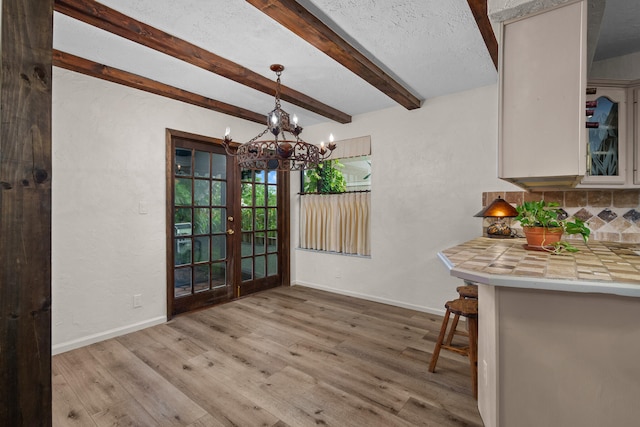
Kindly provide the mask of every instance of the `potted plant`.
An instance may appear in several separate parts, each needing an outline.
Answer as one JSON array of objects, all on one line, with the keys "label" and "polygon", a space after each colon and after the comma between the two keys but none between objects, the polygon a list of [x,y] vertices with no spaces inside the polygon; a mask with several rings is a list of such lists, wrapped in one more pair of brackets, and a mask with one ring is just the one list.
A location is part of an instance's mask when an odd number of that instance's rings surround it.
[{"label": "potted plant", "polygon": [[521,205],[515,206],[519,216],[514,219],[519,221],[523,229],[529,249],[538,250],[545,250],[554,253],[559,253],[565,250],[571,252],[578,252],[577,248],[565,241],[561,240],[563,234],[580,234],[586,243],[590,235],[590,230],[582,220],[575,218],[572,222],[565,219],[561,219],[561,209],[558,203],[552,202],[547,203],[543,200],[525,202]]}]

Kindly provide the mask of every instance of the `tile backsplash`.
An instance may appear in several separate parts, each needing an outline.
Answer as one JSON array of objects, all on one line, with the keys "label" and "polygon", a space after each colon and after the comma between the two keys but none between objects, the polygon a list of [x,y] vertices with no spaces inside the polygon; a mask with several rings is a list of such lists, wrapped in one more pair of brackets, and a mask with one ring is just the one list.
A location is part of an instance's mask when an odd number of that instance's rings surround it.
[{"label": "tile backsplash", "polygon": [[[521,204],[525,201],[544,200],[548,202],[558,202],[569,218],[576,217],[585,221],[591,230],[591,239],[614,242],[640,243],[640,189],[627,189],[623,190],[580,190],[537,192],[514,191],[510,192],[482,192],[482,206],[484,207],[498,197],[502,198],[513,205]],[[512,229],[522,236],[522,229],[517,221],[511,220]],[[483,223],[483,234],[486,235],[486,228],[490,223],[490,219],[484,218]],[[581,239],[581,236],[570,236],[565,235],[564,239]]]}]

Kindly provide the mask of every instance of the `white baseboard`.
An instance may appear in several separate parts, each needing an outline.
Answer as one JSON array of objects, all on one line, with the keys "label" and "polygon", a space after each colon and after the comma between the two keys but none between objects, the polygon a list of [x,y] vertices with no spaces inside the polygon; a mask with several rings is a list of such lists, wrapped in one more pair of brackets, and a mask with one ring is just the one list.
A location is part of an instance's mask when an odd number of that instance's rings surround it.
[{"label": "white baseboard", "polygon": [[446,313],[444,309],[421,306],[407,303],[386,298],[383,298],[371,295],[348,291],[343,290],[301,281],[295,281],[290,284],[293,286],[302,286],[325,291],[358,298],[381,303],[400,307],[427,313],[442,316]]},{"label": "white baseboard", "polygon": [[95,334],[58,344],[52,345],[52,355],[63,353],[74,349],[82,347],[111,338],[123,335],[153,326],[167,322],[166,316],[160,316],[155,318],[147,320],[137,323]]}]

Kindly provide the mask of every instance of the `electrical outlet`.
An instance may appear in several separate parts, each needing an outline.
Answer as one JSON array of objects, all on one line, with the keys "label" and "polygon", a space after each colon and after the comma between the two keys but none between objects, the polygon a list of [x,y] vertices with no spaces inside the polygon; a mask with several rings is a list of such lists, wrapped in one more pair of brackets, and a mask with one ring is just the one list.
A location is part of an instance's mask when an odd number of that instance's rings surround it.
[{"label": "electrical outlet", "polygon": [[141,294],[137,294],[133,296],[133,307],[135,308],[139,308],[142,306],[141,299]]}]

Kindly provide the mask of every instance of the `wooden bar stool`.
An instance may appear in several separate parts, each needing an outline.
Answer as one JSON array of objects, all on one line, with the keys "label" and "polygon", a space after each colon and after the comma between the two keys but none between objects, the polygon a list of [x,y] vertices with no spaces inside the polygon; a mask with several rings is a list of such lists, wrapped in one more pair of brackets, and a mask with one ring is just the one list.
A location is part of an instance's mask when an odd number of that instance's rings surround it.
[{"label": "wooden bar stool", "polygon": [[[445,304],[446,312],[437,342],[433,352],[429,367],[429,372],[435,372],[436,365],[439,357],[440,350],[445,349],[468,357],[470,362],[472,386],[474,398],[477,398],[478,389],[477,378],[477,336],[478,326],[477,322],[478,312],[478,299],[458,299],[449,301]],[[465,347],[458,347],[450,345],[444,343],[445,336],[449,320],[451,314],[466,317],[468,322],[468,329],[469,345]]]},{"label": "wooden bar stool", "polygon": [[[456,289],[459,295],[459,299],[478,299],[478,286],[465,281],[466,285],[462,286],[458,286]],[[445,342],[446,345],[451,345],[454,335],[456,334],[464,336],[468,336],[468,333],[465,331],[461,331],[457,330],[459,319],[459,315],[455,314],[453,320],[449,333]]]}]

